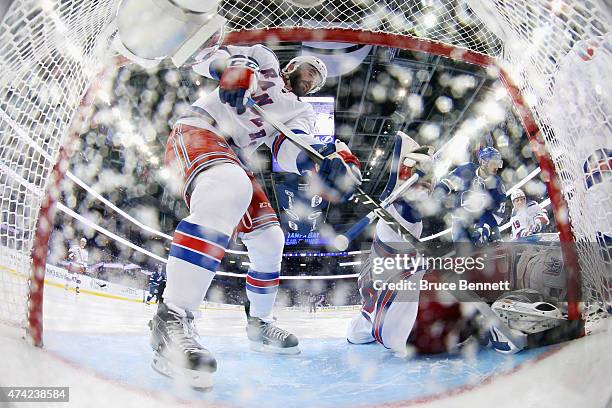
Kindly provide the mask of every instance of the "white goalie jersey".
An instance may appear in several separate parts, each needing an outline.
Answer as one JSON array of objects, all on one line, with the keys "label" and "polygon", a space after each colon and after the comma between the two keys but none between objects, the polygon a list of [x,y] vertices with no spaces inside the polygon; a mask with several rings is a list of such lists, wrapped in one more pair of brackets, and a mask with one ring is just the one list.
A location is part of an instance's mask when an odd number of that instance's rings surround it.
[{"label": "white goalie jersey", "polygon": [[[406,353],[406,344],[417,319],[419,307],[419,283],[425,273],[425,268],[417,263],[410,266],[395,264],[389,265],[390,258],[405,258],[417,259],[414,246],[402,238],[388,225],[380,219],[376,225],[376,231],[369,256],[363,261],[358,280],[358,285],[362,301],[362,309],[351,321],[348,328],[347,339],[350,343],[361,344],[375,341],[401,355]],[[407,135],[399,132],[396,138],[390,175],[384,194],[388,195],[409,178],[413,168],[418,163],[428,163],[429,158],[426,154],[414,155],[421,147]],[[429,195],[429,185],[422,179],[403,195],[403,199],[397,201],[387,209],[402,226],[416,239],[421,237],[423,225],[416,203],[425,201]],[[398,285],[406,285],[401,290]]]},{"label": "white goalie jersey", "polygon": [[[281,167],[286,171],[299,174],[296,163],[296,159],[301,150],[290,142],[271,125],[249,109],[241,115],[236,115],[235,108],[221,102],[219,96],[219,88],[200,98],[192,105],[192,109],[197,116],[180,119],[180,123],[210,130],[230,140],[233,148],[244,158],[249,158],[256,149],[264,143],[269,147]],[[263,108],[273,117],[301,136],[305,142],[312,145],[321,143],[313,137],[315,126],[316,116],[311,104],[299,100],[296,95],[285,90],[284,82],[280,74],[280,64],[273,51],[262,45],[248,46],[223,46],[208,59],[194,66],[194,71],[209,78],[218,79],[210,71],[211,62],[217,59],[223,59],[236,55],[249,56],[259,63],[258,82],[258,89],[252,96],[256,103]]]},{"label": "white goalie jersey", "polygon": [[[410,254],[414,251],[412,245],[405,242],[388,226],[382,221],[378,221],[376,228],[376,236],[369,256],[363,264],[358,280],[358,284],[362,300],[362,307],[359,313],[353,317],[349,325],[347,333],[347,340],[354,344],[362,344],[376,341],[400,355],[406,354],[406,344],[416,320],[419,304],[419,294],[418,283],[425,273],[423,269],[385,268],[380,272],[377,267],[380,260],[402,254]],[[402,281],[413,282],[415,288],[404,290],[391,290],[381,285],[392,283],[396,284]],[[404,220],[402,224],[417,238],[421,235],[422,227],[422,222],[411,223]],[[390,207],[392,212],[396,212],[394,207]]]}]

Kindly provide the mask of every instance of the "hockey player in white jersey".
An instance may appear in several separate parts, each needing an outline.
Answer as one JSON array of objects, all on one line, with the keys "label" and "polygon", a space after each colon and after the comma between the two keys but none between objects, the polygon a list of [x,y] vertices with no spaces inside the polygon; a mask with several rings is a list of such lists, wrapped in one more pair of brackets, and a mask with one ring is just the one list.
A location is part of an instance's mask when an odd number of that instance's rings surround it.
[{"label": "hockey player in white jersey", "polygon": [[512,238],[515,240],[541,232],[542,228],[549,224],[549,220],[546,209],[542,208],[536,201],[527,201],[525,194],[521,189],[515,189],[511,195],[511,200],[513,204],[513,208],[510,222],[512,227]]},{"label": "hockey player in white jersey", "polygon": [[88,264],[89,256],[88,251],[85,249],[87,244],[87,239],[83,237],[79,240],[79,244],[69,248],[68,253],[68,267],[67,282],[64,289],[68,290],[70,281],[74,282],[76,294],[80,293],[80,285],[81,281],[79,275],[85,273]]},{"label": "hockey player in white jersey", "polygon": [[[406,356],[411,349],[423,354],[431,354],[454,351],[457,345],[478,330],[472,318],[465,318],[456,299],[444,291],[420,290],[420,281],[432,282],[440,279],[436,273],[430,274],[426,264],[416,251],[412,245],[404,240],[382,221],[378,221],[374,239],[369,256],[362,266],[358,281],[363,307],[352,319],[347,330],[347,341],[352,344],[361,344],[377,342],[401,356]],[[420,209],[425,209],[432,204],[431,159],[432,147],[420,146],[404,133],[397,133],[389,180],[380,200],[385,198],[416,172],[421,176],[417,183],[388,209],[396,216],[415,238],[421,237],[423,226]],[[413,262],[394,263],[393,267],[388,267],[389,258],[397,259],[398,254],[401,260],[407,258]]]},{"label": "hockey player in white jersey", "polygon": [[[370,254],[362,266],[358,280],[358,284],[362,298],[362,309],[350,322],[346,339],[353,344],[362,344],[376,341],[398,353],[402,354],[406,352],[406,344],[417,317],[419,297],[418,284],[416,289],[394,290],[381,287],[381,283],[397,283],[404,280],[416,283],[423,277],[425,269],[379,268],[381,260],[401,254],[417,255],[412,246],[406,242],[384,222],[379,220],[376,226],[376,231]],[[397,201],[388,210],[400,219],[402,224],[415,238],[419,238],[423,229],[421,217],[414,203],[425,201],[431,192],[430,172],[432,148],[426,146],[422,147],[407,135],[399,133],[396,139],[391,167],[391,174],[385,190],[381,196],[381,200],[388,196],[416,171],[420,174],[419,180],[407,193],[404,198]]]},{"label": "hockey player in white jersey", "polygon": [[[212,385],[211,373],[216,371],[217,361],[198,341],[193,324],[194,315],[207,291],[233,234],[237,234],[247,247],[251,266],[246,279],[247,296],[250,302],[247,308],[247,336],[254,350],[288,354],[299,352],[297,337],[274,324],[272,309],[278,288],[284,239],[277,217],[267,197],[248,167],[248,158],[261,144],[266,144],[285,171],[301,174],[315,174],[324,188],[324,196],[331,201],[342,201],[351,195],[355,185],[347,170],[359,177],[358,160],[344,145],[323,145],[313,137],[315,115],[311,106],[297,98],[317,91],[324,85],[327,71],[322,61],[313,57],[296,57],[281,71],[275,54],[265,46],[257,45],[251,47],[223,46],[211,57],[193,67],[196,72],[219,81],[219,88],[194,103],[192,115],[177,122],[166,144],[166,164],[174,169],[182,183],[182,195],[191,213],[179,223],[174,235],[167,266],[167,284],[165,298],[151,324],[152,330],[151,345],[155,351],[153,366],[159,371],[170,376],[183,375],[196,387],[208,387]],[[317,167],[302,151],[260,117],[244,106],[248,96],[328,158]],[[172,355],[180,355],[181,359],[172,359]]]}]

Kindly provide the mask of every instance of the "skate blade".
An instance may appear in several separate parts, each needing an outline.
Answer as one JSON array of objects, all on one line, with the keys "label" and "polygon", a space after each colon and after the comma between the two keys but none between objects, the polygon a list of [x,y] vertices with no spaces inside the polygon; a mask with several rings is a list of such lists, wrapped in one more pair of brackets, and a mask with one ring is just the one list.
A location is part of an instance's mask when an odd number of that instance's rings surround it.
[{"label": "skate blade", "polygon": [[156,371],[165,376],[187,384],[193,388],[201,390],[211,389],[213,386],[213,373],[204,371],[191,370],[178,366],[159,354],[155,353],[151,366]]},{"label": "skate blade", "polygon": [[302,353],[299,347],[300,346],[296,346],[287,348],[280,348],[271,346],[258,342],[250,341],[250,349],[257,352],[267,353],[272,354],[294,355]]}]

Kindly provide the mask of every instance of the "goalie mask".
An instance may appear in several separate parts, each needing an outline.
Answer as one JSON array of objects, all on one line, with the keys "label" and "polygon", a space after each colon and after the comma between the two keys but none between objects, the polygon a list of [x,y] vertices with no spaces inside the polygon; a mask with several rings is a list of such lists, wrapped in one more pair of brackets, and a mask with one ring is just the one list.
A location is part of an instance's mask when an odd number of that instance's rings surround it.
[{"label": "goalie mask", "polygon": [[558,326],[566,317],[558,307],[537,291],[530,289],[521,289],[514,291],[508,292],[503,295],[493,303],[492,309],[502,321],[504,321],[509,328],[527,334],[538,333]]},{"label": "goalie mask", "polygon": [[[288,83],[294,93],[298,96],[305,96],[305,95],[318,92],[325,84],[327,77],[327,68],[324,62],[318,58],[313,56],[300,56],[292,59],[282,70],[282,76],[286,83]],[[309,66],[313,67],[317,75],[309,89],[304,90],[300,90],[300,70],[303,68],[304,64],[308,64]]]}]

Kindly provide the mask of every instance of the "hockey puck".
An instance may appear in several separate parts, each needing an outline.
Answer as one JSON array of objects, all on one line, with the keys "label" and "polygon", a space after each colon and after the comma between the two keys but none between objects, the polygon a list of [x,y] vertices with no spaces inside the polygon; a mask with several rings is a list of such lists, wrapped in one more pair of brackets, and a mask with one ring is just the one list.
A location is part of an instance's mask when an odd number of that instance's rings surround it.
[{"label": "hockey puck", "polygon": [[334,244],[337,249],[341,251],[343,251],[347,249],[349,244],[349,242],[348,238],[344,235],[337,235],[334,240]]}]

